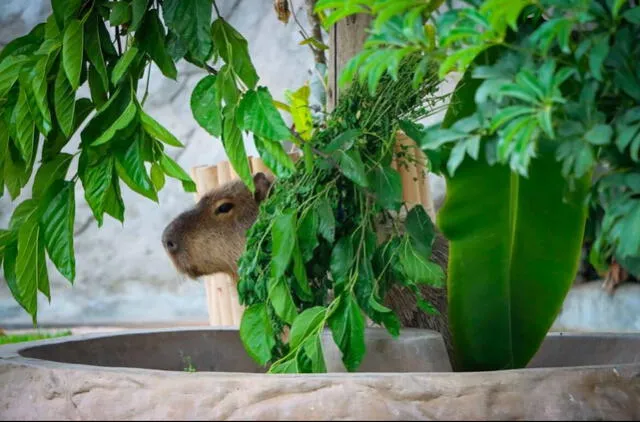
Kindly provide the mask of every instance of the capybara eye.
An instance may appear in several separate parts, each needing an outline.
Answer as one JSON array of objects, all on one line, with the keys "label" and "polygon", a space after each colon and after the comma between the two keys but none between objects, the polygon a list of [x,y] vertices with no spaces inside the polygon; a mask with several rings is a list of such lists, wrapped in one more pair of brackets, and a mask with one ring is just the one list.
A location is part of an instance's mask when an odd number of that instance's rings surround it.
[{"label": "capybara eye", "polygon": [[226,203],[224,203],[217,208],[216,213],[216,214],[227,213],[233,208],[233,204],[228,202]]}]

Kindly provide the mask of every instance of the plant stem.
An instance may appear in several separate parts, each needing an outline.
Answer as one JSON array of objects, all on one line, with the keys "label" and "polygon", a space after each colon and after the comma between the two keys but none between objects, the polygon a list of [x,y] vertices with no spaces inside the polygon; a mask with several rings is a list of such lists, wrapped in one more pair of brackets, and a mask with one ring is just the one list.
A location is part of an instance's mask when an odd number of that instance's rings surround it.
[{"label": "plant stem", "polygon": [[119,55],[122,55],[122,50],[120,38],[120,33],[119,26],[116,26],[115,31],[115,36],[117,44],[118,52]]},{"label": "plant stem", "polygon": [[216,13],[219,18],[221,18],[221,14],[220,13],[217,5],[215,0],[213,0],[213,5]]}]

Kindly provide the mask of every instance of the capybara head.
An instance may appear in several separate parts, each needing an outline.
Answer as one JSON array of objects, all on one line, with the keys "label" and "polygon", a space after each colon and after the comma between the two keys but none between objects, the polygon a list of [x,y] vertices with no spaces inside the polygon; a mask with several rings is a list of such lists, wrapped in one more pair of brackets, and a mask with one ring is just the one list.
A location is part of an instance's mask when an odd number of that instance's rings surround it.
[{"label": "capybara head", "polygon": [[205,194],[193,208],[179,215],[165,229],[162,236],[163,245],[178,271],[192,278],[221,272],[231,274],[237,273],[237,262],[245,247],[246,233],[257,218],[260,202],[266,198],[271,186],[271,182],[264,173],[258,173],[253,177],[256,192],[252,194],[243,182],[239,180],[225,184]]}]

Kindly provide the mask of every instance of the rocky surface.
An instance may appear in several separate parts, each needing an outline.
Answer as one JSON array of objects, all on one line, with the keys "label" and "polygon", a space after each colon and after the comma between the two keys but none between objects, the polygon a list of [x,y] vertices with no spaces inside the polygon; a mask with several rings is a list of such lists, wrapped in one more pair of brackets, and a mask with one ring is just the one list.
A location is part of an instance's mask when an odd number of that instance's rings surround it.
[{"label": "rocky surface", "polygon": [[[160,244],[160,232],[174,216],[192,204],[193,196],[184,192],[179,183],[168,178],[166,187],[159,193],[159,204],[154,203],[122,186],[126,209],[124,225],[108,217],[100,230],[83,198],[82,188],[77,190],[76,238],[77,278],[73,288],[51,266],[52,301],[49,305],[44,297],[39,298],[39,319],[40,323],[83,324],[111,324],[125,322],[177,322],[208,321],[203,283],[185,280],[176,274]],[[277,20],[271,1],[229,0],[219,2],[221,14],[248,39],[251,56],[261,78],[260,83],[268,87],[277,99],[284,100],[284,90],[297,88],[308,80],[313,63],[313,57],[308,47],[299,45],[301,38],[293,18],[286,25]],[[152,73],[150,95],[145,107],[147,111],[175,134],[186,146],[185,150],[172,148],[169,152],[185,170],[198,165],[213,165],[226,158],[220,141],[209,136],[193,119],[189,106],[190,93],[204,73],[184,61],[179,64],[179,79],[174,81],[164,78],[154,66]],[[50,12],[50,0],[1,0],[0,5],[0,48],[11,40],[28,32],[32,27],[46,18]],[[30,324],[30,318],[12,299],[3,281],[0,285],[0,324]],[[5,227],[14,208],[25,195],[13,204],[6,194],[0,201],[0,227]],[[296,3],[295,14],[303,26],[308,25],[303,1]],[[433,190],[437,195],[445,192],[442,179],[433,179]],[[246,141],[249,153],[256,153],[252,142]],[[75,138],[66,149],[75,150],[78,142]]]},{"label": "rocky surface", "polygon": [[640,416],[640,382],[638,366],[628,367],[569,370],[565,369],[535,369],[486,373],[454,373],[331,375],[286,375],[274,376],[253,374],[188,373],[125,369],[63,367],[59,364],[52,364],[45,368],[4,361],[0,365],[0,418],[4,420],[220,420],[637,420]]}]

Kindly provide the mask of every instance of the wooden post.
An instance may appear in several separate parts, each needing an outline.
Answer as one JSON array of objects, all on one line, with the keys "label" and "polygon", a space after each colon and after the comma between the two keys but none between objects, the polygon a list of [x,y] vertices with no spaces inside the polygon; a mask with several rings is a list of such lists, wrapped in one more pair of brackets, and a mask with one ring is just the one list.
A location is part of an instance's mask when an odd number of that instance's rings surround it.
[{"label": "wooden post", "polygon": [[[244,306],[240,305],[235,279],[227,274],[220,273],[207,276],[204,279],[209,317],[209,322],[211,326],[230,326],[239,327]],[[196,185],[197,192],[196,197],[196,202],[210,190],[231,180],[230,168],[228,162],[224,162],[216,166],[204,166],[194,167],[191,171],[191,175]]]},{"label": "wooden post", "polygon": [[[339,95],[338,83],[340,75],[345,66],[350,59],[360,52],[368,35],[366,31],[372,21],[372,15],[360,14],[347,17],[339,21],[331,27],[329,32],[328,77],[328,101],[327,108],[330,113],[335,108]],[[407,202],[407,206],[411,207],[417,204],[422,204],[431,218],[435,222],[435,214],[433,200],[429,185],[428,174],[425,170],[424,164],[426,159],[422,151],[418,149],[414,141],[409,138],[403,133],[399,131],[397,150],[402,145],[408,146],[407,153],[415,156],[416,162],[408,162],[404,165],[400,165],[394,160],[391,166],[400,173],[403,185],[403,200]]]},{"label": "wooden post", "polygon": [[339,94],[338,89],[338,80],[343,69],[348,61],[361,50],[368,35],[366,31],[372,20],[372,16],[365,14],[353,15],[339,21],[330,28],[329,35],[328,76],[327,110],[330,112],[335,108]]}]

